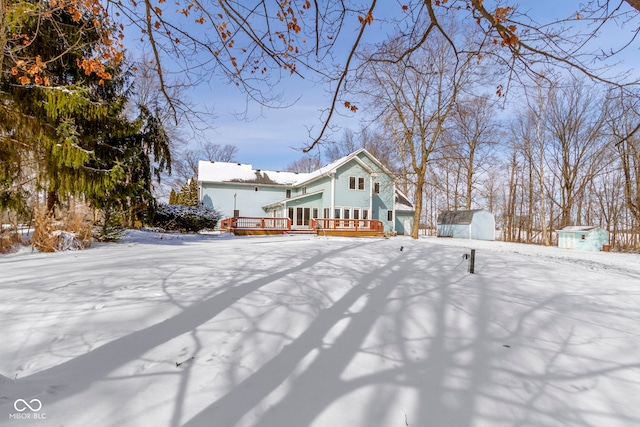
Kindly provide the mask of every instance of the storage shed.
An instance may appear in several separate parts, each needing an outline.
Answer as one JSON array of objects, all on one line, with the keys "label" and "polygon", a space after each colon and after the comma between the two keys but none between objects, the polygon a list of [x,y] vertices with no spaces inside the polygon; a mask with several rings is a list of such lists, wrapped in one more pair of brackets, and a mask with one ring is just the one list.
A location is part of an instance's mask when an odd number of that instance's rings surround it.
[{"label": "storage shed", "polygon": [[576,249],[590,251],[596,251],[609,250],[609,233],[605,230],[599,227],[593,226],[568,226],[558,230],[558,247],[566,249]]},{"label": "storage shed", "polygon": [[437,237],[447,237],[482,240],[495,240],[495,219],[492,213],[482,209],[468,210],[448,211],[440,214],[437,221]]}]

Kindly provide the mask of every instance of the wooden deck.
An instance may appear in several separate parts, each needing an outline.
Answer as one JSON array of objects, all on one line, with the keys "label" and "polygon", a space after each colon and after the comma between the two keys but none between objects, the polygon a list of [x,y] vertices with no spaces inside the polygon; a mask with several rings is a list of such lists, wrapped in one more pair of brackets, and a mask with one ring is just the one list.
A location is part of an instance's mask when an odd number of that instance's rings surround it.
[{"label": "wooden deck", "polygon": [[311,219],[311,228],[315,230],[318,235],[331,236],[355,236],[360,237],[373,236],[384,237],[384,226],[381,221],[375,220],[356,220],[352,219],[348,220],[342,219]]},{"label": "wooden deck", "polygon": [[232,232],[236,235],[267,235],[290,234],[316,234],[322,236],[379,237],[384,237],[384,226],[381,221],[376,220],[332,219],[310,219],[308,227],[292,227],[292,221],[288,218],[248,217],[232,217],[220,221],[220,229],[226,231]]}]

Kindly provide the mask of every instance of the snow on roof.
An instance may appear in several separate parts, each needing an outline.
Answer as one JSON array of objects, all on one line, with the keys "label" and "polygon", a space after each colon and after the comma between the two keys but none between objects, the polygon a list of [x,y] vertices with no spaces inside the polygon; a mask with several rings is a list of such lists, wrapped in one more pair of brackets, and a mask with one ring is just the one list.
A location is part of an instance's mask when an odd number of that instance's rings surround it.
[{"label": "snow on roof", "polygon": [[[233,182],[257,184],[265,184],[299,186],[322,176],[325,176],[335,170],[342,165],[353,159],[357,159],[358,154],[364,152],[368,154],[370,158],[383,168],[384,171],[392,176],[391,172],[368,152],[363,148],[340,158],[310,173],[287,172],[255,169],[249,164],[221,162],[199,161],[198,166],[198,181],[203,182]],[[403,193],[400,198],[405,200],[400,204],[407,205],[400,210],[413,210],[413,206]],[[369,167],[360,161],[363,166],[367,168]]]},{"label": "snow on roof", "polygon": [[590,231],[600,227],[594,226],[565,226],[565,227],[557,231],[581,232],[588,231]]},{"label": "snow on roof", "polygon": [[356,156],[365,149],[361,149],[343,157],[315,171],[308,173],[287,172],[267,170],[253,169],[251,164],[199,161],[198,166],[198,181],[205,182],[236,182],[262,184],[291,185],[299,185],[329,173]]},{"label": "snow on roof", "polygon": [[282,185],[293,185],[309,174],[305,173],[286,172],[267,170],[254,170],[251,164],[221,162],[199,161],[198,166],[198,181],[205,182],[231,182]]},{"label": "snow on roof", "polygon": [[407,196],[400,190],[396,189],[395,196],[395,205],[394,207],[396,211],[413,211],[415,210],[412,204],[409,200]]}]

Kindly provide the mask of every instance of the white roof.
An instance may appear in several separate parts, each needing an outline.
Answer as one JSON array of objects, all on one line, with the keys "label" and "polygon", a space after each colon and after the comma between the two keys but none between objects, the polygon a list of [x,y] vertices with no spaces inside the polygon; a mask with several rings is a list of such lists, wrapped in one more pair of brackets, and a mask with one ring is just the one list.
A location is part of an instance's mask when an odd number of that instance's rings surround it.
[{"label": "white roof", "polygon": [[199,161],[198,166],[198,181],[205,182],[233,182],[284,185],[294,185],[299,181],[311,174],[303,173],[287,172],[267,170],[256,170],[249,164],[221,162]]},{"label": "white roof", "polygon": [[301,173],[254,169],[251,164],[221,162],[199,161],[198,166],[198,181],[203,182],[238,182],[263,184],[289,185],[296,186],[330,173],[340,166],[353,158],[356,158],[359,153],[366,150],[360,149],[325,166],[317,170],[310,173]]},{"label": "white roof", "polygon": [[594,226],[565,226],[565,227],[557,231],[559,231],[580,232],[593,230],[600,227]]},{"label": "white roof", "polygon": [[397,211],[408,211],[412,212],[416,210],[411,203],[408,198],[403,192],[396,188],[394,208]]}]

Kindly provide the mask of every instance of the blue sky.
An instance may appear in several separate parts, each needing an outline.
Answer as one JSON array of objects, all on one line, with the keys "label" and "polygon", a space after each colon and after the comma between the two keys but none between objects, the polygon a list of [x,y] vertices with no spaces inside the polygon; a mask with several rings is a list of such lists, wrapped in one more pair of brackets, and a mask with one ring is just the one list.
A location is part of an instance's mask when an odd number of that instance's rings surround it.
[{"label": "blue sky", "polygon": [[[303,156],[300,149],[310,142],[309,128],[313,136],[317,135],[321,122],[322,111],[328,107],[332,94],[327,91],[327,87],[296,76],[285,76],[276,89],[291,106],[279,109],[268,109],[253,103],[246,104],[245,96],[234,86],[226,84],[214,78],[207,86],[203,85],[191,91],[192,102],[213,107],[216,117],[204,135],[209,142],[222,145],[230,144],[238,148],[236,160],[243,163],[251,163],[255,168],[280,170],[291,162]],[[533,16],[541,21],[574,15],[579,1],[561,1],[541,0],[520,10],[530,9]],[[332,123],[340,129],[348,127],[354,130],[359,128],[359,121],[366,114],[362,111],[349,117],[338,117]],[[621,57],[622,61],[621,67],[633,67],[640,70],[640,63],[637,42]],[[604,46],[611,46],[620,40],[620,32],[627,33],[633,29],[626,27],[604,32],[599,40]],[[244,111],[247,107],[249,120],[238,120],[236,113]],[[381,37],[381,31],[373,27],[369,37]],[[399,7],[395,1],[383,5],[387,7]],[[340,139],[342,131],[333,134],[334,139]],[[385,8],[378,10],[378,17],[385,13]]]}]

